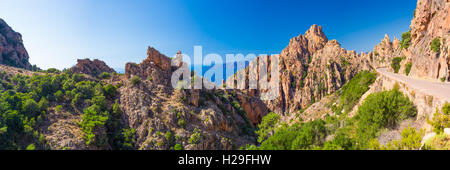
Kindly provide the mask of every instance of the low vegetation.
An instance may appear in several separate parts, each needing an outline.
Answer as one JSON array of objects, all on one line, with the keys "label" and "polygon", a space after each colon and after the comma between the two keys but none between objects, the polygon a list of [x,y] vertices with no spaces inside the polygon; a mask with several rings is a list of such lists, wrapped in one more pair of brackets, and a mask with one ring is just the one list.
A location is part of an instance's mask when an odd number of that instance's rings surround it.
[{"label": "low vegetation", "polygon": [[450,103],[446,103],[442,108],[441,111],[438,109],[436,109],[436,111],[433,116],[432,120],[428,119],[428,123],[432,125],[433,129],[433,131],[437,133],[438,134],[443,133],[445,128],[449,128],[450,126]]},{"label": "low vegetation", "polygon": [[403,95],[398,89],[393,89],[393,90],[376,93],[369,95],[364,102],[358,109],[357,116],[357,127],[356,131],[357,135],[357,141],[361,148],[366,148],[371,140],[376,137],[378,133],[381,128],[394,128],[397,124],[400,121],[408,118],[413,117],[417,114],[417,110],[413,104],[408,97]]}]

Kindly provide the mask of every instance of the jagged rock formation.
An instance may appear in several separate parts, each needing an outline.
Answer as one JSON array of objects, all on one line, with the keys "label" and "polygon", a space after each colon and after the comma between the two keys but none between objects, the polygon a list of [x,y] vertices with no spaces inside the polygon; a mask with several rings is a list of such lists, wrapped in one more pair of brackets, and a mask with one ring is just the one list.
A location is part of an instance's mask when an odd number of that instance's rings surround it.
[{"label": "jagged rock formation", "polygon": [[[279,57],[280,69],[279,67],[281,79],[279,92],[280,96],[274,100],[264,101],[268,109],[277,113],[282,114],[294,112],[304,108],[327,95],[333,93],[340,88],[358,72],[362,70],[372,69],[371,64],[366,57],[355,53],[355,51],[348,51],[342,48],[336,40],[329,41],[322,30],[322,26],[313,25],[305,34],[291,39],[289,45],[284,49]],[[257,96],[261,94],[261,91],[250,90],[245,92],[250,96]],[[249,67],[242,71],[248,76]],[[227,81],[233,81],[231,76]]]},{"label": "jagged rock formation", "polygon": [[0,18],[0,64],[1,64],[27,69],[31,69],[31,65],[29,62],[29,57],[27,52],[23,44],[22,36],[21,34],[14,31],[4,20]]},{"label": "jagged rock formation", "polygon": [[[443,78],[448,81],[450,78],[450,57],[449,53],[450,49],[450,1],[446,0],[418,0],[417,4],[417,8],[415,11],[415,16],[411,23],[411,45],[408,50],[412,53],[412,63],[411,76],[430,79],[439,79]],[[434,38],[438,38],[441,43],[440,47],[440,52],[435,52],[430,49],[430,45]]]},{"label": "jagged rock formation", "polygon": [[401,41],[396,38],[391,42],[391,41],[388,35],[385,35],[381,42],[374,47],[373,52],[365,53],[363,53],[361,57],[368,58],[373,68],[377,68],[382,67],[391,68],[390,64],[393,58],[403,55],[403,53],[400,46],[400,42]]},{"label": "jagged rock formation", "polygon": [[[170,59],[153,48],[149,47],[146,59],[141,64],[127,63],[126,68],[124,86],[119,89],[120,93],[120,106],[123,113],[123,119],[126,125],[132,128],[136,129],[136,146],[140,149],[166,149],[176,143],[181,144],[186,149],[234,149],[246,143],[251,143],[255,140],[251,135],[247,135],[244,128],[249,126],[244,117],[240,112],[241,110],[230,104],[236,100],[235,94],[231,94],[224,90],[208,90],[202,89],[182,90],[174,89],[170,83],[172,73],[176,69],[180,67],[180,61],[174,63],[172,68]],[[141,77],[141,83],[137,85],[132,85],[128,80],[135,76]],[[177,137],[173,141],[167,142],[164,136],[168,131]],[[195,142],[189,140],[197,135],[200,135],[199,141]]]},{"label": "jagged rock formation", "polygon": [[74,67],[71,68],[72,72],[77,73],[81,73],[89,75],[96,77],[102,73],[105,72],[111,73],[115,73],[114,69],[110,68],[105,62],[97,59],[95,59],[92,61],[89,59],[79,59],[78,58],[77,63]]}]

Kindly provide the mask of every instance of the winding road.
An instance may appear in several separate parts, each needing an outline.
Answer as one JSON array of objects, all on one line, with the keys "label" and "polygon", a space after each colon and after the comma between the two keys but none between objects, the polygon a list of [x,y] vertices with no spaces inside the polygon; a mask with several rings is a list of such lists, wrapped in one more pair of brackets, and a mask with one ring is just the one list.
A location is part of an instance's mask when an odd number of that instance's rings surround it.
[{"label": "winding road", "polygon": [[390,72],[385,68],[379,68],[378,67],[377,72],[389,78],[402,82],[406,84],[410,87],[429,95],[437,97],[445,100],[450,101],[450,83],[436,82],[429,81],[410,77],[403,75]]}]

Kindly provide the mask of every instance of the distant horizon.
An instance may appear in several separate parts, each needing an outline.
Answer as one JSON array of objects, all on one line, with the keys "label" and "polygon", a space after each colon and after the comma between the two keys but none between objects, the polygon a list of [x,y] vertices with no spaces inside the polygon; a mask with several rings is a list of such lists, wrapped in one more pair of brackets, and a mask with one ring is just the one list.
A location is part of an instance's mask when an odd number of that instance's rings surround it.
[{"label": "distant horizon", "polygon": [[55,68],[60,69],[69,68],[76,64],[76,60],[85,58],[102,60],[111,67],[117,69],[123,69],[127,62],[139,63],[146,58],[146,46],[151,46],[170,58],[179,50],[188,55],[192,55],[194,46],[199,45],[204,46],[204,53],[233,54],[241,53],[245,55],[250,53],[261,54],[279,54],[288,44],[290,39],[304,33],[311,25],[316,24],[322,26],[325,34],[329,40],[336,39],[346,50],[354,50],[358,53],[371,51],[376,44],[380,43],[386,33],[391,38],[400,38],[401,33],[408,31],[415,7],[417,2],[408,0],[389,1],[385,0],[377,1],[361,1],[347,0],[343,2],[328,1],[324,2],[298,1],[283,0],[279,1],[264,0],[258,1],[213,1],[201,0],[191,1],[175,0],[159,1],[153,0],[149,1],[137,0],[125,1],[53,0],[37,0],[33,1],[13,0],[5,0],[0,7],[0,18],[4,19],[13,29],[23,35],[24,44],[29,54],[31,64],[35,64],[42,69]]}]

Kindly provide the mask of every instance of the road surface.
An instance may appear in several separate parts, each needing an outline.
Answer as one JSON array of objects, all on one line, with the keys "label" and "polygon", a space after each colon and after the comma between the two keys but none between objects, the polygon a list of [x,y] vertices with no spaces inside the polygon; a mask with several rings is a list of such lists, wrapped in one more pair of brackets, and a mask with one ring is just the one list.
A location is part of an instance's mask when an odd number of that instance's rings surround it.
[{"label": "road surface", "polygon": [[397,74],[390,72],[385,68],[379,68],[378,67],[377,72],[389,78],[405,83],[408,87],[413,88],[426,94],[443,99],[449,101],[450,101],[450,83],[437,82],[433,82],[425,80],[414,78],[399,74]]}]

